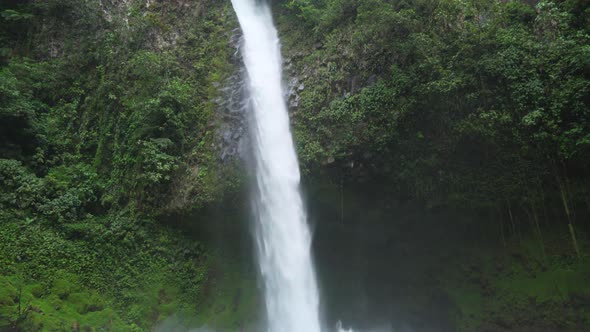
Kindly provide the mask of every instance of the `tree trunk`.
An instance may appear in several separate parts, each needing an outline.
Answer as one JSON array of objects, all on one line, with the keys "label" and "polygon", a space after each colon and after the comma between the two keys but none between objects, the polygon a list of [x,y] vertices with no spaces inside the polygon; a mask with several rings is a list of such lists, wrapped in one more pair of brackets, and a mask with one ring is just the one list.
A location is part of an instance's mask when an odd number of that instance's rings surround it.
[{"label": "tree trunk", "polygon": [[509,217],[510,219],[512,230],[513,237],[515,235],[519,236],[518,237],[519,241],[521,240],[520,232],[517,232],[517,230],[514,216],[513,215],[510,202],[508,201],[510,200],[505,200],[507,201]]},{"label": "tree trunk", "polygon": [[581,255],[578,245],[576,234],[574,226],[572,222],[572,216],[570,208],[568,201],[565,185],[558,176],[557,179],[559,185],[560,193],[563,205],[567,219],[569,232],[571,237],[573,247],[578,257],[582,256]]}]

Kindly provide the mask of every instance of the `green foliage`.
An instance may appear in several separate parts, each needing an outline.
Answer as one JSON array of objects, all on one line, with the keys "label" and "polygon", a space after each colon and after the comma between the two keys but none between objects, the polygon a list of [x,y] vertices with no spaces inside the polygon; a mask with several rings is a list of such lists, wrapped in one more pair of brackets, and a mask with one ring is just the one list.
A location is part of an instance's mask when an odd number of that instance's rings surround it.
[{"label": "green foliage", "polygon": [[[17,276],[0,277],[0,284],[4,290],[0,314],[0,327],[16,328],[25,329],[29,331],[41,331],[45,330],[60,331],[75,329],[90,329],[94,328],[115,329],[122,331],[134,331],[133,327],[123,322],[117,314],[110,309],[106,309],[104,300],[98,293],[84,289],[77,282],[75,276],[63,276],[53,282],[53,286],[38,284],[30,284],[25,282]],[[46,296],[46,292],[52,294]]]},{"label": "green foliage", "polygon": [[64,166],[52,168],[44,179],[44,188],[43,192],[44,200],[39,206],[39,211],[49,218],[60,221],[69,220],[75,220],[82,218],[85,206],[96,200],[96,194],[98,191],[96,180],[97,176],[93,169],[88,165],[84,164],[76,164],[68,167]]},{"label": "green foliage", "polygon": [[1,12],[0,13],[0,17],[5,20],[10,22],[11,21],[18,21],[32,19],[33,15],[29,13],[22,13],[15,10],[9,9]]},{"label": "green foliage", "polygon": [[[560,255],[558,247],[551,246],[547,257],[535,256],[539,251],[533,238],[527,238],[519,244],[509,243],[511,256],[480,252],[472,253],[473,265],[456,266],[443,276],[441,281],[449,296],[453,306],[454,318],[459,331],[472,331],[487,328],[493,329],[502,326],[544,326],[560,329],[573,329],[586,327],[589,321],[584,321],[584,312],[589,309],[585,300],[590,294],[590,289],[585,281],[590,274],[590,263],[587,256],[580,260],[574,260]],[[549,237],[549,243],[558,243],[562,232],[556,232]]]},{"label": "green foliage", "polygon": [[291,0],[285,5],[291,10],[297,12],[298,16],[310,24],[317,24],[319,20],[318,16],[321,12],[319,8],[318,9],[318,4],[323,3],[323,1],[301,0]]},{"label": "green foliage", "polygon": [[[339,169],[335,174],[348,173],[350,182],[367,176],[392,184],[383,190],[394,196],[421,200],[429,206],[452,206],[460,208],[506,209],[506,201],[516,204],[533,199],[538,207],[542,204],[539,197],[552,195],[565,173],[574,187],[580,186],[586,176],[578,171],[588,166],[590,125],[588,116],[590,83],[587,73],[589,29],[579,23],[589,6],[574,2],[541,1],[536,7],[517,1],[503,3],[487,0],[468,2],[444,1],[407,1],[395,3],[379,0],[361,2],[333,1],[318,2],[290,1],[285,6],[288,13],[297,12],[310,27],[295,27],[293,20],[283,19],[287,53],[303,57],[295,62],[306,88],[300,94],[300,105],[294,117],[299,155],[307,169],[316,171],[329,161],[334,161]],[[292,36],[293,33],[308,35],[311,29],[321,46],[312,48]],[[572,204],[582,207],[586,198],[576,196]],[[302,14],[312,11],[315,20]]]},{"label": "green foliage", "polygon": [[[207,278],[208,260],[201,244],[185,237],[181,234],[149,221],[133,220],[124,216],[105,218],[88,217],[74,224],[64,225],[59,231],[40,217],[33,219],[19,217],[3,210],[0,221],[3,227],[0,233],[0,284],[6,278],[18,279],[24,290],[21,303],[23,310],[30,307],[28,316],[17,324],[27,330],[40,330],[40,326],[72,326],[74,321],[83,326],[97,328],[108,323],[126,330],[145,330],[172,314],[196,315],[194,301],[201,296],[203,284]],[[17,320],[14,293],[10,287],[0,287],[4,291],[0,295],[0,326]]]},{"label": "green foliage", "polygon": [[[306,129],[315,131],[322,136],[324,145],[332,142],[340,146],[346,146],[349,151],[328,150],[318,155],[308,155],[313,147],[305,146],[301,154],[307,160],[325,160],[329,158],[346,158],[350,150],[359,151],[368,144],[374,145],[376,151],[385,151],[387,142],[392,139],[391,135],[395,135],[394,127],[396,119],[388,112],[394,97],[382,82],[364,89],[360,93],[346,98],[333,101],[330,105],[311,117],[303,120],[307,124]],[[315,142],[308,142],[309,145]]]},{"label": "green foliage", "polygon": [[[154,218],[163,214],[194,209],[220,198],[238,175],[224,171],[219,162],[215,135],[217,86],[234,70],[229,60],[232,51],[227,45],[231,17],[228,5],[212,1],[193,2],[190,9],[178,4],[165,5],[134,0],[126,9],[113,4],[94,1],[52,1],[1,2],[0,8],[0,209],[0,330],[7,326],[29,331],[52,330],[90,330],[137,331],[150,329],[171,315],[197,316],[200,310],[193,303],[202,296],[202,286],[207,278],[209,259],[203,246]],[[20,313],[12,290],[23,293]]]},{"label": "green foliage", "polygon": [[[175,21],[175,13],[166,11],[159,5],[146,7],[137,3],[129,22],[113,21],[111,30],[97,37],[92,31],[104,29],[104,22],[91,13],[103,11],[89,2],[80,7],[71,2],[35,2],[22,7],[6,8],[13,11],[26,10],[34,13],[30,29],[31,36],[38,37],[45,33],[35,31],[37,21],[45,19],[50,24],[65,24],[66,29],[88,25],[66,39],[60,39],[51,45],[43,42],[36,48],[27,50],[26,54],[41,52],[52,47],[58,52],[50,56],[43,54],[40,61],[20,57],[17,47],[7,66],[0,68],[0,115],[2,123],[0,152],[3,158],[20,160],[41,178],[53,168],[75,164],[92,165],[95,185],[91,191],[79,188],[70,192],[44,192],[50,202],[42,202],[43,212],[59,219],[77,217],[84,207],[91,205],[104,211],[130,206],[145,214],[161,213],[168,209],[190,209],[220,196],[225,186],[221,167],[217,167],[215,137],[211,135],[217,92],[212,83],[222,81],[232,68],[228,61],[231,51],[226,46],[225,12],[228,8],[218,4],[194,24],[192,17],[185,17],[192,22],[186,26]],[[210,186],[199,178],[185,178],[194,168],[210,170],[207,178],[215,181],[219,186]],[[173,44],[160,43],[158,38],[168,38],[171,22],[185,30],[182,36],[174,35]],[[145,23],[151,17],[161,20],[160,24]],[[181,185],[172,183],[182,176]]]},{"label": "green foliage", "polygon": [[0,183],[1,187],[0,198],[1,209],[14,208],[26,209],[36,207],[37,203],[41,200],[42,181],[32,174],[17,161],[13,160],[0,159]]},{"label": "green foliage", "polygon": [[[311,184],[328,180],[339,189],[330,196],[343,198],[334,209],[349,213],[351,201],[342,194],[343,188],[354,188],[364,194],[370,192],[386,202],[417,202],[436,215],[444,211],[478,216],[469,222],[480,230],[482,238],[496,237],[494,258],[477,256],[470,266],[445,265],[443,269],[454,275],[440,282],[447,292],[455,328],[459,331],[516,329],[537,326],[556,330],[588,328],[588,288],[588,258],[584,248],[579,256],[574,246],[579,240],[567,234],[571,222],[584,240],[589,199],[588,184],[590,117],[588,4],[572,1],[540,1],[535,7],[520,1],[370,1],[357,1],[354,10],[343,11],[322,3],[314,3],[312,18],[304,15],[306,8],[288,7],[279,22],[287,56],[304,87],[293,117],[298,153]],[[460,221],[448,221],[443,226],[465,236]],[[461,262],[469,255],[463,247],[455,258]],[[363,220],[369,225],[367,208],[363,205]],[[313,36],[311,43],[300,36]]]},{"label": "green foliage", "polygon": [[34,213],[38,213],[56,221],[75,220],[83,216],[84,206],[95,200],[96,184],[96,175],[88,165],[77,164],[70,167],[62,166],[53,168],[45,178],[39,178],[32,174],[17,161],[0,159],[0,182],[2,186],[0,203],[4,209],[18,208],[27,210]]}]

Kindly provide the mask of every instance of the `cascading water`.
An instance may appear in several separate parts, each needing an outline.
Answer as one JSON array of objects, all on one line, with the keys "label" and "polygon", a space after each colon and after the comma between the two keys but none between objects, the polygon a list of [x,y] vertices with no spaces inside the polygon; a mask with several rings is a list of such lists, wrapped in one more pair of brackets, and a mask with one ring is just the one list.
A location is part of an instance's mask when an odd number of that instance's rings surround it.
[{"label": "cascading water", "polygon": [[268,5],[258,0],[231,0],[244,35],[243,56],[249,83],[249,103],[253,112],[251,127],[254,140],[257,192],[256,212],[257,216],[256,232],[259,264],[265,287],[265,299],[269,332],[319,332],[320,328],[318,291],[311,256],[311,237],[299,189],[300,173],[289,125],[289,118],[282,88],[282,64],[278,34],[273,24],[271,13]]}]

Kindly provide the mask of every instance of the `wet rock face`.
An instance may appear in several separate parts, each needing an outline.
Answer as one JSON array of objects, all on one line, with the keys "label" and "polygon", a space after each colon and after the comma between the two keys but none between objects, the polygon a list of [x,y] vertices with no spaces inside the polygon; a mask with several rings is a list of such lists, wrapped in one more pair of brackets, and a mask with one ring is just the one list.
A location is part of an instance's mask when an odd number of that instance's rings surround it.
[{"label": "wet rock face", "polygon": [[295,69],[294,58],[301,57],[301,54],[296,54],[292,57],[287,57],[285,60],[284,70],[284,74],[286,81],[285,94],[285,99],[287,100],[289,112],[291,116],[296,112],[300,105],[301,99],[300,94],[306,89],[305,80],[310,76],[304,72],[302,73]]},{"label": "wet rock face", "polygon": [[196,1],[182,0],[101,0],[97,1],[100,14],[105,21],[114,26],[127,32],[136,30],[144,24],[139,21],[152,17],[157,24],[142,32],[144,41],[144,46],[154,50],[163,50],[175,47],[190,28],[192,22],[200,17],[205,10],[205,0],[200,0]]},{"label": "wet rock face", "polygon": [[299,107],[300,102],[301,98],[299,94],[301,92],[305,89],[304,83],[300,83],[300,78],[293,73],[291,78],[288,81],[287,93],[288,95],[287,97],[289,109],[291,111]]},{"label": "wet rock face", "polygon": [[219,145],[218,147],[220,152],[219,156],[222,162],[226,163],[238,159],[245,160],[249,159],[250,137],[248,130],[248,107],[246,99],[246,83],[247,75],[243,67],[240,49],[242,40],[241,29],[237,28],[233,30],[229,45],[235,50],[232,57],[232,62],[239,70],[219,85],[220,96],[217,100],[219,116],[221,123],[218,128]]},{"label": "wet rock face", "polygon": [[[243,66],[243,61],[240,49],[242,38],[241,30],[237,27],[233,32],[229,44],[235,51],[232,57],[232,62],[238,70],[222,83],[217,83],[221,96],[216,100],[221,121],[218,129],[219,145],[219,158],[225,163],[238,159],[249,163],[251,156],[251,141],[248,122],[249,108],[246,98],[247,74]],[[306,88],[303,81],[308,77],[304,75],[302,79],[293,67],[290,59],[285,59],[284,70],[285,81],[284,91],[290,115],[294,113],[298,107],[301,99],[300,94]]]}]

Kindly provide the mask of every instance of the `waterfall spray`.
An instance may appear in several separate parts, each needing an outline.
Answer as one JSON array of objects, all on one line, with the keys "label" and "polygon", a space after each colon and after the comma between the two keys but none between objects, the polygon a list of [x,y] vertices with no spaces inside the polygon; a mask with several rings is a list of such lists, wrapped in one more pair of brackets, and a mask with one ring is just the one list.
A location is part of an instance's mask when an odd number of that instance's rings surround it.
[{"label": "waterfall spray", "polygon": [[255,0],[231,0],[244,36],[242,51],[248,77],[249,105],[253,114],[251,125],[254,143],[257,194],[255,207],[256,217],[256,237],[259,265],[265,288],[265,301],[269,332],[319,332],[320,328],[318,291],[311,255],[311,237],[299,189],[300,173],[289,124],[289,118],[282,88],[282,62],[278,35],[273,23],[269,7],[263,2]]}]

